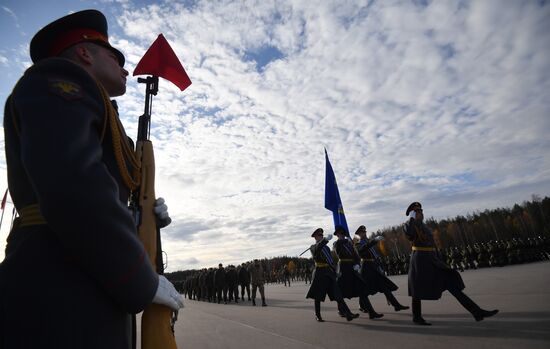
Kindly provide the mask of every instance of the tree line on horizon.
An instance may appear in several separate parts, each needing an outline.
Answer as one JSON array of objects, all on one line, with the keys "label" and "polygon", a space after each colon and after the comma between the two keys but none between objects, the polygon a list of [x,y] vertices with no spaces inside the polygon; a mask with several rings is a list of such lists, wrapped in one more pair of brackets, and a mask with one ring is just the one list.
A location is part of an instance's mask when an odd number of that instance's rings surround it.
[{"label": "tree line on horizon", "polygon": [[[510,208],[499,208],[474,212],[465,216],[459,215],[453,218],[442,219],[437,221],[433,218],[425,219],[425,223],[433,232],[435,242],[439,250],[457,246],[462,247],[498,240],[520,239],[524,241],[539,236],[550,236],[550,197],[541,198],[533,194],[532,200],[517,204]],[[411,244],[402,231],[402,224],[389,227],[377,231],[374,235],[382,235],[386,238],[379,246],[383,255],[399,256],[404,253],[410,253]]]},{"label": "tree line on horizon", "polygon": [[[459,215],[453,218],[436,220],[432,217],[425,219],[425,223],[432,229],[437,247],[441,250],[456,246],[460,247],[471,246],[496,240],[503,240],[518,239],[525,241],[539,236],[550,237],[550,197],[541,198],[534,194],[531,201],[525,201],[521,204],[515,204],[510,208],[503,208],[489,209],[472,213],[465,216]],[[385,239],[378,244],[378,251],[385,256],[399,256],[410,253],[411,245],[402,230],[403,223],[376,231],[372,236],[383,235]],[[295,269],[304,268],[312,259],[290,256],[280,256],[261,259],[263,265],[267,272],[280,269],[291,262]],[[199,271],[195,269],[167,273],[167,277],[173,280],[183,280],[189,275]]]}]

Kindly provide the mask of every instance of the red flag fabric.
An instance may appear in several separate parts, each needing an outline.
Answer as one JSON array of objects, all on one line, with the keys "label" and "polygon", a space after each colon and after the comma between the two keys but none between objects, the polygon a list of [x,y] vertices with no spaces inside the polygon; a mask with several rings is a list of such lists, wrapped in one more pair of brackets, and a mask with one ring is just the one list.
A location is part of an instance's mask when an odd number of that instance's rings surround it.
[{"label": "red flag fabric", "polygon": [[164,34],[159,34],[159,35],[137,65],[133,73],[134,76],[139,75],[146,75],[148,74],[165,78],[173,83],[182,91],[186,89],[192,83],[176,55],[163,35]]},{"label": "red flag fabric", "polygon": [[1,210],[4,210],[6,203],[8,191],[8,189],[6,189],[6,190],[1,203]]}]

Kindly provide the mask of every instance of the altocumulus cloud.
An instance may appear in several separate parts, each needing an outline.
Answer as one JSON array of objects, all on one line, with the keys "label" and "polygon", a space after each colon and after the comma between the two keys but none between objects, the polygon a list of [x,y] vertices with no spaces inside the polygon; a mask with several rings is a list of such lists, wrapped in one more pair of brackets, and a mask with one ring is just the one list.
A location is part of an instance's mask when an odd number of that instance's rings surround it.
[{"label": "altocumulus cloud", "polygon": [[[253,258],[285,254],[298,255],[310,242],[309,234],[317,227],[332,231],[332,214],[323,208],[324,174],[323,146],[327,148],[338,182],[350,229],[364,223],[370,231],[402,222],[405,208],[412,201],[423,201],[428,215],[441,218],[528,200],[532,194],[550,194],[550,98],[550,39],[550,5],[539,1],[493,1],[223,1],[165,2],[137,7],[131,2],[114,3],[109,13],[118,13],[112,41],[126,53],[130,72],[159,33],[165,34],[194,83],[183,94],[168,82],[161,79],[159,95],[154,98],[152,137],[157,151],[157,194],[166,198],[174,223],[167,229],[164,247],[170,258],[169,271],[241,262]],[[129,134],[134,136],[138,117],[143,111],[143,87],[130,78],[128,93],[118,102]]]}]

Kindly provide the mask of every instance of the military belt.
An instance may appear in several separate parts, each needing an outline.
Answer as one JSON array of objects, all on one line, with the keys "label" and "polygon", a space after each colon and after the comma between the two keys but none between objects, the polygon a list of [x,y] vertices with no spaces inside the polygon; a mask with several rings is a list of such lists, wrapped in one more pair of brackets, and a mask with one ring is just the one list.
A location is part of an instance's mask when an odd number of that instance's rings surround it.
[{"label": "military belt", "polygon": [[40,211],[38,204],[33,204],[22,208],[19,212],[19,227],[23,227],[37,225],[46,225],[47,223]]},{"label": "military belt", "polygon": [[360,260],[363,262],[372,262],[376,261],[372,258],[365,258]]},{"label": "military belt", "polygon": [[318,268],[328,267],[329,265],[327,263],[315,262],[315,267]]},{"label": "military belt", "polygon": [[339,262],[342,263],[352,263],[355,261],[352,259],[340,259]]},{"label": "military belt", "polygon": [[412,250],[415,251],[422,251],[431,252],[435,251],[435,248],[433,247],[424,247],[412,246]]}]

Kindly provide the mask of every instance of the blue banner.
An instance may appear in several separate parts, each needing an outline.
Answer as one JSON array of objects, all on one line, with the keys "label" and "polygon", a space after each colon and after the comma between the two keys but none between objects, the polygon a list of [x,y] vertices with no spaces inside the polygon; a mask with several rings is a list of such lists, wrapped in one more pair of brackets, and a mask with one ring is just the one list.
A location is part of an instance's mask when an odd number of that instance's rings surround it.
[{"label": "blue banner", "polygon": [[348,236],[350,236],[348,227],[346,219],[336,180],[335,175],[328,157],[328,154],[325,147],[326,165],[325,190],[325,208],[332,211],[335,228],[336,226],[340,226],[344,228]]}]

